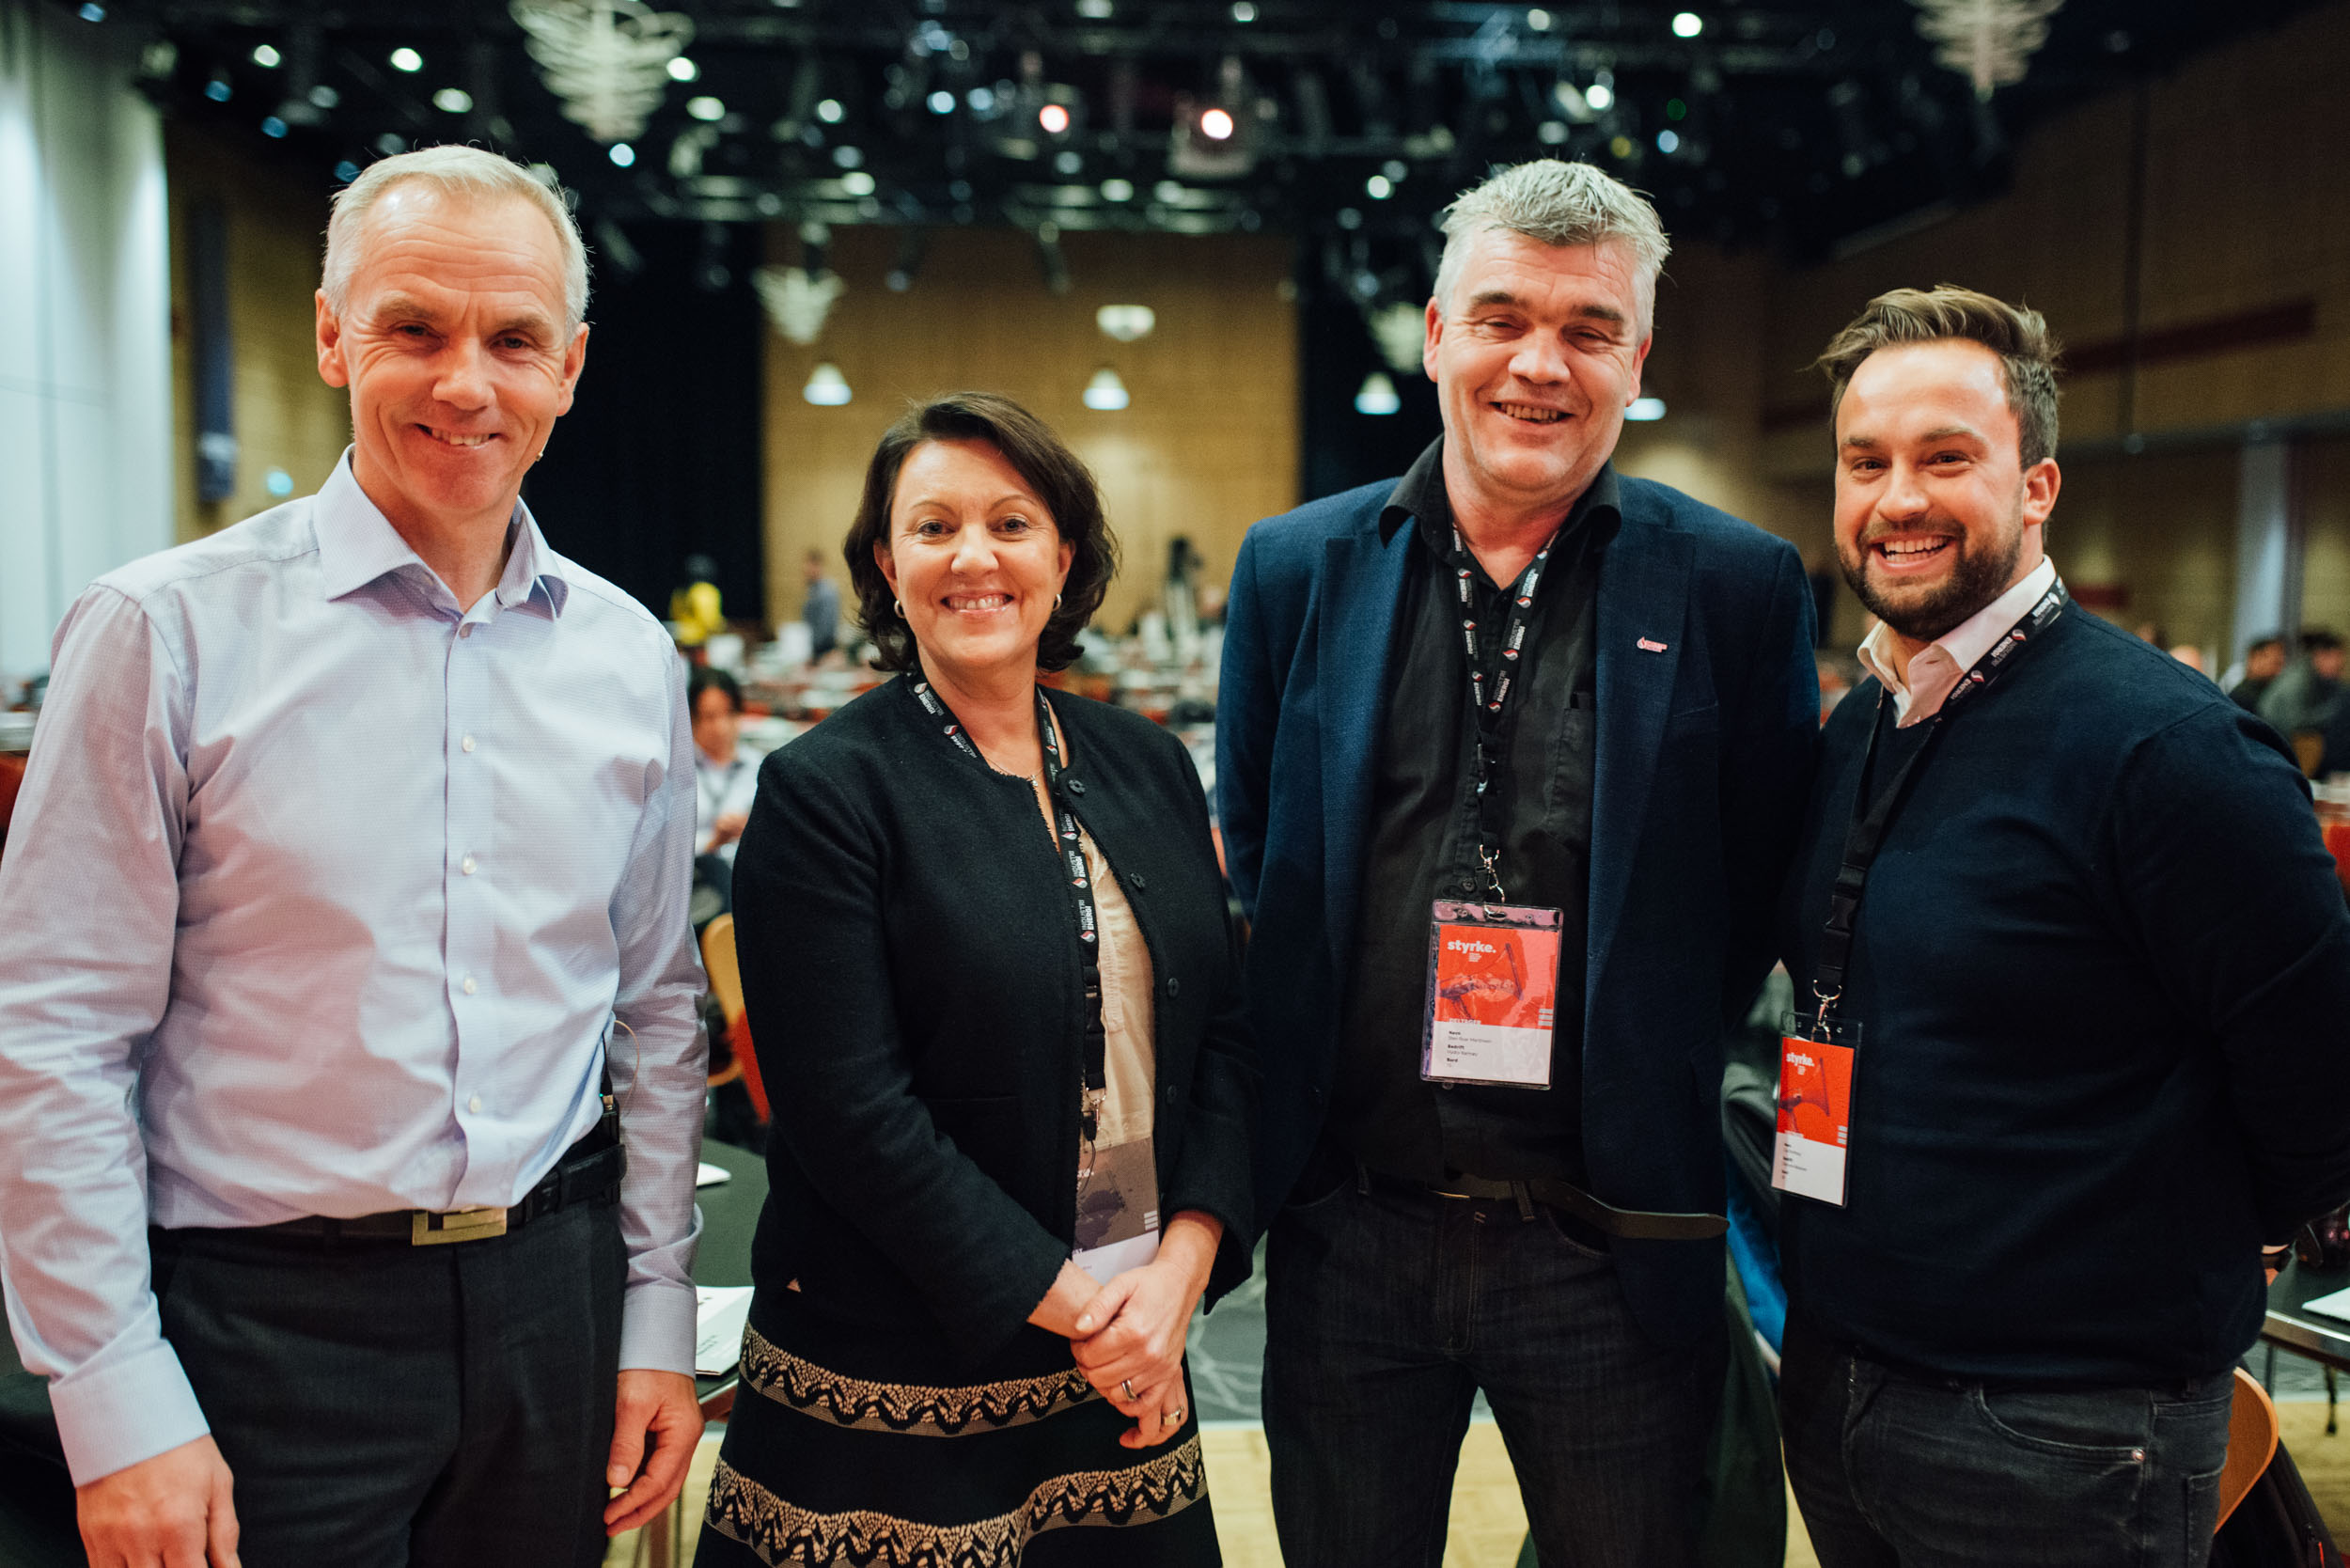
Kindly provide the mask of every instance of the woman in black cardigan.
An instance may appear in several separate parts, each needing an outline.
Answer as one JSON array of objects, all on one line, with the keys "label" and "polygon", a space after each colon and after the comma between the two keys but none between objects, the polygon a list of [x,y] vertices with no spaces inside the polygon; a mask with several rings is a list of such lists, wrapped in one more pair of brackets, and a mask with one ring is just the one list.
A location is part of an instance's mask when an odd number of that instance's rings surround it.
[{"label": "woman in black cardigan", "polygon": [[1036,671],[1065,666],[1116,566],[1092,477],[1041,422],[1006,399],[965,393],[913,409],[874,455],[846,554],[883,668],[903,671],[767,760],[736,866],[734,893],[744,988],[775,1115],[742,1384],[710,1496],[700,1563],[1192,1564],[1219,1562],[1182,1354],[1191,1310],[1247,1275],[1255,1078],[1204,800],[1185,748],[1142,716],[1039,688]]}]

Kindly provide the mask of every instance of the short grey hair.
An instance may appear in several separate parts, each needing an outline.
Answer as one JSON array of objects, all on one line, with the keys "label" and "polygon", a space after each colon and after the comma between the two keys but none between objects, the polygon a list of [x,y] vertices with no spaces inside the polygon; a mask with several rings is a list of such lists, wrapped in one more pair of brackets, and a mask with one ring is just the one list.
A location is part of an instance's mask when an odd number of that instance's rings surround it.
[{"label": "short grey hair", "polygon": [[551,180],[506,157],[476,147],[440,146],[394,155],[376,161],[333,196],[321,287],[337,316],[344,315],[369,212],[390,189],[412,180],[458,197],[518,196],[537,206],[555,228],[563,253],[564,336],[568,340],[584,321],[588,298],[588,265],[585,247],[571,210]]},{"label": "short grey hair", "polygon": [[1434,288],[1434,298],[1447,307],[1466,244],[1481,234],[1496,230],[1521,234],[1550,246],[1583,246],[1612,241],[1625,243],[1633,255],[1641,301],[1641,330],[1645,334],[1652,328],[1656,280],[1670,248],[1657,213],[1644,196],[1590,164],[1543,159],[1498,169],[1480,184],[1462,194],[1444,212],[1441,226],[1447,239]]}]

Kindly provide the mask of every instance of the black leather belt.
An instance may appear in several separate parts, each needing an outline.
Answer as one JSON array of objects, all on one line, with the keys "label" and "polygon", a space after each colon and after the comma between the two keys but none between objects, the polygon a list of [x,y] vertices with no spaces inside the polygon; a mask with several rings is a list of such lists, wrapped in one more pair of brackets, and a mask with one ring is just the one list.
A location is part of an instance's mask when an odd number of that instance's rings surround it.
[{"label": "black leather belt", "polygon": [[1640,1240],[1700,1240],[1719,1236],[1727,1231],[1727,1218],[1715,1214],[1621,1210],[1562,1180],[1546,1178],[1503,1181],[1463,1175],[1449,1176],[1441,1185],[1432,1185],[1366,1170],[1374,1179],[1429,1193],[1435,1197],[1465,1200],[1513,1201],[1528,1217],[1537,1203],[1562,1211],[1609,1237]]},{"label": "black leather belt", "polygon": [[253,1229],[255,1234],[406,1243],[415,1246],[453,1244],[499,1236],[575,1203],[603,1201],[617,1198],[625,1169],[625,1152],[611,1133],[601,1125],[572,1147],[556,1168],[514,1206],[478,1207],[442,1212],[408,1210],[348,1217],[307,1216]]}]

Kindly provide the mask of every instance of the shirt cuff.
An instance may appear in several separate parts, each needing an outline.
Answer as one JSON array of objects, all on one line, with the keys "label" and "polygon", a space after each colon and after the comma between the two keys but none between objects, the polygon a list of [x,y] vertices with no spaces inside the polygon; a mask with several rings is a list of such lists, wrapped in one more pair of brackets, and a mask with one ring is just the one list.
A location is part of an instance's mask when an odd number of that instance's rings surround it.
[{"label": "shirt cuff", "polygon": [[86,1367],[50,1381],[49,1394],[72,1482],[80,1487],[209,1434],[210,1428],[174,1350],[160,1342],[127,1358],[99,1367]]},{"label": "shirt cuff", "polygon": [[623,1295],[619,1369],[672,1372],[693,1376],[697,1336],[696,1289],[664,1280],[646,1280],[632,1285]]}]

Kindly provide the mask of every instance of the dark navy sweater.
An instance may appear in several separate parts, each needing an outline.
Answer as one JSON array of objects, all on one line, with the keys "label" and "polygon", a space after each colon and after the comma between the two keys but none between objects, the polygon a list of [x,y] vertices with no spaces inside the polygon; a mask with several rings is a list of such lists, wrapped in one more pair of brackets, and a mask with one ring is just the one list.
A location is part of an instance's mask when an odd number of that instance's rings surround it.
[{"label": "dark navy sweater", "polygon": [[[2222,1370],[2254,1341],[2264,1309],[2257,1250],[2350,1193],[2350,920],[2300,776],[2274,732],[2198,674],[2076,606],[2025,648],[1993,687],[1951,713],[1885,839],[1859,910],[1843,1013],[1860,1022],[1845,1208],[1788,1197],[1782,1242],[1793,1306],[1825,1332],[1896,1364],[1973,1379],[2145,1384]],[[1834,713],[1781,919],[1798,995],[1809,995],[1821,928],[1882,689],[1867,681]]]}]

